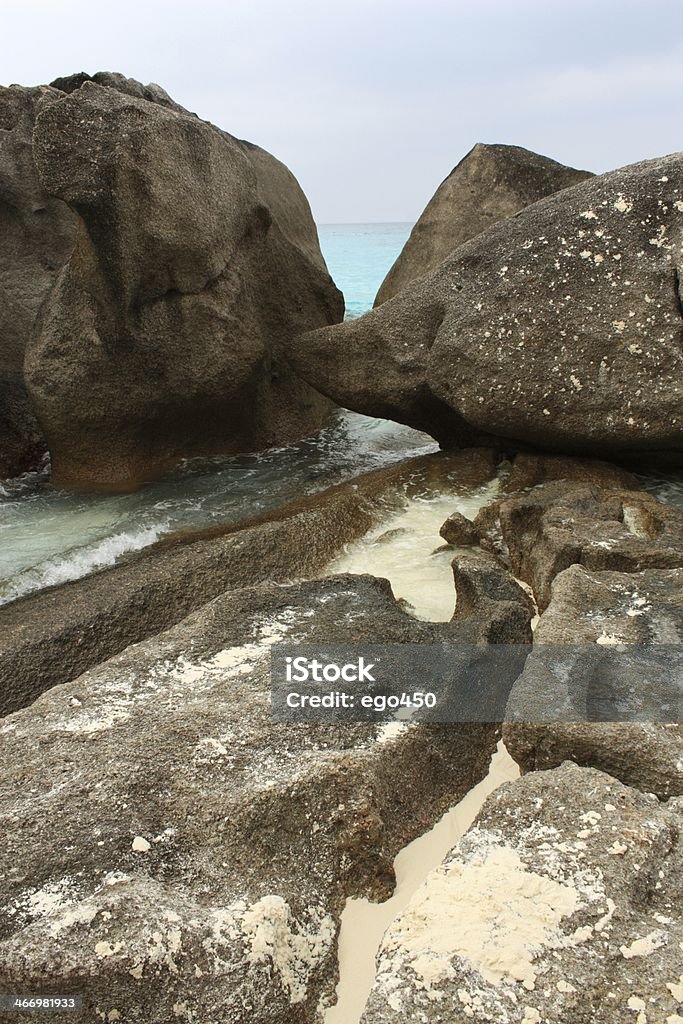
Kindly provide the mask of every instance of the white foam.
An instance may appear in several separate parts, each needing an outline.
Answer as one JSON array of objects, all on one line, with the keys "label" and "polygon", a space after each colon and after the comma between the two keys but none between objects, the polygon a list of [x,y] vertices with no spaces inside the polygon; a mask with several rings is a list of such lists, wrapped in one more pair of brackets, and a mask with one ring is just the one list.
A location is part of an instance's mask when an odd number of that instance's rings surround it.
[{"label": "white foam", "polygon": [[451,564],[454,556],[453,549],[444,545],[438,529],[455,510],[469,518],[474,518],[479,510],[495,498],[499,486],[498,479],[467,494],[440,493],[429,497],[417,497],[406,500],[403,508],[386,519],[357,542],[348,546],[327,568],[328,573],[367,573],[389,579],[396,598],[407,601],[418,618],[431,621],[448,621],[452,618],[456,598]]},{"label": "white foam", "polygon": [[49,559],[18,575],[0,596],[0,606],[37,590],[79,579],[97,570],[114,563],[124,554],[142,549],[157,541],[167,528],[166,523],[162,526],[121,532],[92,544],[74,549],[63,557]]}]

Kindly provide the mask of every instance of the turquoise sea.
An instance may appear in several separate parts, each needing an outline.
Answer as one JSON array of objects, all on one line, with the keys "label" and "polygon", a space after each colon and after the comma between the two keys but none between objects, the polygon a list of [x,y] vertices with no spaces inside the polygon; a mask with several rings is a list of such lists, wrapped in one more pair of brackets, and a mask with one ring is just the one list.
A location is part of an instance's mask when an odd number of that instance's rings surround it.
[{"label": "turquoise sea", "polygon": [[378,223],[374,224],[324,224],[318,226],[321,248],[331,274],[337,285],[345,295],[347,318],[357,317],[371,308],[380,285],[407,239],[412,227],[412,223]]}]

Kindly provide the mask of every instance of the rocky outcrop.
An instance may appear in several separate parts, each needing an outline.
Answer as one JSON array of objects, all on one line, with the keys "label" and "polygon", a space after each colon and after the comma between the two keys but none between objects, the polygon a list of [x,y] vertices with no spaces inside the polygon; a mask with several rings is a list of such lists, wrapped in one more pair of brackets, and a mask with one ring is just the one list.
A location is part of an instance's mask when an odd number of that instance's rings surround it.
[{"label": "rocky outcrop", "polygon": [[461,513],[457,511],[449,516],[440,529],[440,534],[447,544],[454,546],[469,546],[479,544],[479,536],[473,522]]},{"label": "rocky outcrop", "polygon": [[35,465],[46,448],[25,390],[23,372],[25,350],[40,308],[57,275],[73,248],[77,230],[76,218],[62,201],[49,195],[39,181],[33,158],[32,135],[37,107],[58,98],[59,92],[48,87],[28,88],[13,86],[0,89],[0,478],[15,476]]},{"label": "rocky outcrop", "polygon": [[682,809],[680,800],[664,805],[600,772],[568,764],[550,772],[541,772],[504,785],[489,797],[474,826],[429,877],[385,934],[379,954],[377,977],[361,1024],[395,1024],[396,1020],[471,1021],[475,1024],[590,1024],[676,1024],[683,999],[683,932],[679,912],[683,879]]},{"label": "rocky outcrop", "polygon": [[540,610],[545,609],[549,603],[552,583],[558,573],[576,563],[595,571],[608,570],[630,573],[656,568],[671,568],[683,566],[683,513],[643,492],[568,481],[556,481],[536,486],[520,494],[511,494],[481,510],[472,526],[482,545],[502,554],[512,571],[531,586]]},{"label": "rocky outcrop", "polygon": [[[666,799],[683,793],[683,734],[680,687],[683,676],[683,568],[629,573],[588,571],[577,564],[560,573],[552,585],[552,598],[535,631],[533,649],[510,695],[504,734],[506,746],[523,771],[552,768],[569,759],[607,771],[628,784]],[[619,709],[621,721],[615,721],[614,707]]]},{"label": "rocky outcrop", "polygon": [[415,279],[432,271],[459,246],[501,220],[508,218],[527,206],[545,197],[590,177],[592,173],[571,168],[521,147],[505,145],[488,145],[479,143],[461,160],[441,184],[414,226],[407,242],[380,287],[374,305],[378,306],[395,295]]},{"label": "rocky outcrop", "polygon": [[357,320],[306,334],[292,352],[296,367],[314,385],[342,405],[364,413],[392,418],[430,433],[444,445],[479,442],[486,433],[547,450],[609,457],[638,450],[683,452],[683,377],[680,234],[683,224],[683,158],[680,154],[633,165],[586,181],[540,201],[462,245],[432,273],[412,283],[395,298]]},{"label": "rocky outcrop", "polygon": [[386,896],[393,882],[392,857],[484,776],[498,735],[494,725],[404,726],[392,740],[376,724],[313,725],[272,722],[270,704],[270,650],[274,643],[410,643],[474,642],[488,630],[487,615],[453,623],[420,623],[399,609],[385,581],[347,576],[288,586],[268,584],[223,595],[169,631],[136,646],[68,684],[56,687],[0,724],[3,748],[0,770],[0,821],[4,822],[0,872],[0,974],[9,990],[83,993],[84,1004],[73,1021],[114,1020],[124,1007],[133,1020],[152,1024],[185,1017],[209,1024],[314,1021],[321,995],[331,997],[336,977],[335,936],[346,895]]},{"label": "rocky outcrop", "polygon": [[78,243],[46,303],[25,362],[30,395],[51,450],[54,481],[67,487],[127,489],[162,472],[184,456],[251,451],[294,440],[319,428],[331,405],[292,371],[286,357],[299,332],[341,319],[344,304],[324,265],[308,203],[291,173],[265,151],[235,139],[179,108],[161,89],[107,74],[57,81],[68,93],[40,108],[33,139],[33,153],[44,190],[71,208],[79,226]]},{"label": "rocky outcrop", "polygon": [[[81,579],[37,593],[0,607],[0,715],[25,706],[46,689],[69,680],[126,648],[172,625],[224,591],[268,581],[284,581],[318,575],[344,545],[360,537],[405,495],[465,486],[477,489],[495,476],[495,457],[492,451],[474,450],[440,454],[413,459],[373,472],[249,520],[173,535],[105,570]],[[498,607],[505,622],[511,610],[505,605]]]},{"label": "rocky outcrop", "polygon": [[639,490],[638,480],[632,473],[609,462],[575,457],[542,455],[537,453],[520,452],[514,456],[509,474],[503,481],[503,488],[508,494],[553,481],[569,481],[627,490]]},{"label": "rocky outcrop", "polygon": [[186,109],[177,104],[162,87],[155,83],[144,84],[116,72],[97,72],[92,75],[85,72],[81,72],[57,78],[50,84],[52,88],[66,94],[70,94],[78,90],[88,81],[114,90],[127,96],[152,102],[181,113],[190,113]]},{"label": "rocky outcrop", "polygon": [[485,552],[478,551],[459,554],[452,562],[457,600],[452,622],[476,620],[489,623],[482,634],[482,640],[490,644],[507,644],[511,645],[530,644],[532,639],[531,622],[535,610],[532,600],[508,571],[501,567],[495,557]]},{"label": "rocky outcrop", "polygon": [[[466,557],[476,567],[482,558],[496,559],[529,588],[541,613],[535,632],[533,647],[510,694],[503,733],[507,748],[524,772],[556,767],[566,760],[607,771],[628,784],[664,798],[683,793],[683,706],[681,694],[683,675],[683,513],[640,490],[635,478],[617,467],[591,460],[519,454],[502,478],[503,495],[482,509],[473,522],[450,516],[440,532],[451,543],[480,544],[486,553],[472,549]],[[458,609],[480,601],[488,586],[480,568],[470,582],[465,575],[458,584]]]}]

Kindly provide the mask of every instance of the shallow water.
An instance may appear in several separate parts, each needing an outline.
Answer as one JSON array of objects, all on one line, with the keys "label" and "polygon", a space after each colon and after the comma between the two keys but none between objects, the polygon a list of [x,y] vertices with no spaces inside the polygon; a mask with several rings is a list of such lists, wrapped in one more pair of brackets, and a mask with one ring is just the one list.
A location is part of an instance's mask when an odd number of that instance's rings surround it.
[{"label": "shallow water", "polygon": [[342,915],[339,942],[340,979],[336,989],[337,1002],[324,1015],[325,1024],[358,1024],[375,979],[375,956],[385,932],[397,916],[401,913],[432,870],[440,865],[448,852],[469,828],[488,796],[502,784],[519,777],[519,769],[501,742],[491,762],[489,774],[456,805],[450,809],[434,827],[401,850],[394,861],[396,887],[391,898],[380,905],[364,899],[348,899]]},{"label": "shallow water", "polygon": [[408,602],[415,617],[432,621],[448,621],[452,618],[456,598],[451,564],[454,557],[454,549],[446,545],[438,533],[441,525],[455,510],[473,520],[480,508],[494,499],[498,490],[498,480],[479,488],[426,495],[403,499],[403,507],[386,518],[357,542],[349,546],[327,567],[330,573],[367,573],[389,579],[395,598]]},{"label": "shallow water", "polygon": [[345,412],[320,434],[291,447],[276,449],[257,455],[210,459],[182,464],[174,475],[133,494],[107,496],[74,494],[51,489],[46,472],[21,479],[0,492],[0,605],[37,589],[80,577],[115,560],[121,555],[147,546],[166,533],[185,528],[200,528],[249,516],[403,458],[435,451],[438,446],[427,436],[404,426]]},{"label": "shallow water", "polygon": [[644,475],[640,477],[641,486],[660,500],[676,507],[683,511],[683,473],[677,473],[668,478],[655,475]]}]

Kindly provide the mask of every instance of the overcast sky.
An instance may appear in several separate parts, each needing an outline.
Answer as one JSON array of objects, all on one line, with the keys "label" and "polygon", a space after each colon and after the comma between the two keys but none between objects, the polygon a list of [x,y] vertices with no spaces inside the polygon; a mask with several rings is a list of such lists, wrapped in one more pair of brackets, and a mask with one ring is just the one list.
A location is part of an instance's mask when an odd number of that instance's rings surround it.
[{"label": "overcast sky", "polygon": [[680,0],[329,0],[107,0],[0,0],[3,83],[39,84],[75,71],[117,70],[144,82],[157,81],[180,103],[240,137],[255,141],[286,162],[299,178],[319,222],[414,221],[441,180],[476,141],[520,144],[574,166],[600,171],[683,148],[683,23]]}]

